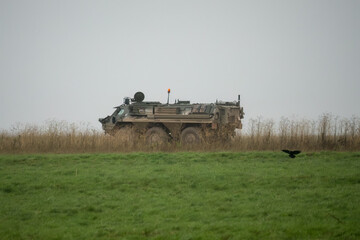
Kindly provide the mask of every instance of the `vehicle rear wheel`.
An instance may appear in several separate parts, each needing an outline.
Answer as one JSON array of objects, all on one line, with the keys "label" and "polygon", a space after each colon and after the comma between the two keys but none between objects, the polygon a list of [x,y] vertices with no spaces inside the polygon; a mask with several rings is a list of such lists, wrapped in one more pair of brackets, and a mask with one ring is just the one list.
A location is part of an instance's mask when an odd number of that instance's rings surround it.
[{"label": "vehicle rear wheel", "polygon": [[201,131],[199,128],[195,127],[190,127],[186,128],[182,131],[180,139],[182,144],[190,145],[191,144],[199,144],[203,141]]},{"label": "vehicle rear wheel", "polygon": [[169,140],[169,136],[166,132],[165,130],[160,127],[153,127],[149,129],[148,129],[145,135],[146,142],[151,145],[161,145],[167,143]]}]

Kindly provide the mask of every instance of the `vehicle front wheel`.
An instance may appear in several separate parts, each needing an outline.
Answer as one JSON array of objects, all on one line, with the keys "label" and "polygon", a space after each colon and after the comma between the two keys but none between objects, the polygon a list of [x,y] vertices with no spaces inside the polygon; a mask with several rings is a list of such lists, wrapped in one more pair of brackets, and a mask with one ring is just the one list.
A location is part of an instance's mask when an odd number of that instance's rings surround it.
[{"label": "vehicle front wheel", "polygon": [[120,142],[124,143],[133,144],[138,138],[138,136],[135,131],[131,126],[124,126],[116,130],[115,131],[114,137]]}]

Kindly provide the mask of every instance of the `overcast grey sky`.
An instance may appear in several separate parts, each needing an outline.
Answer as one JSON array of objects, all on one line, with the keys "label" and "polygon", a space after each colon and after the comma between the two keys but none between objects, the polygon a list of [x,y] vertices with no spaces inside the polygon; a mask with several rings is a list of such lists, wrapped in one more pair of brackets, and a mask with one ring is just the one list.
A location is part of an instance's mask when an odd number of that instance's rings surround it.
[{"label": "overcast grey sky", "polygon": [[178,1],[135,1],[92,1],[88,0],[54,1],[46,0],[40,1],[0,0],[0,129],[8,129],[14,122],[41,123],[48,119],[90,122],[94,127],[101,128],[97,119],[113,112],[112,107],[121,104],[124,96],[132,96],[138,90],[145,92],[145,99],[166,102],[168,87],[172,90],[171,101],[178,98],[195,102],[213,102],[217,99],[235,100],[240,93],[247,119],[261,116],[278,119],[282,116],[294,116],[316,118],[322,113],[329,112],[342,116],[360,115],[360,1],[341,0],[335,1],[316,0],[280,1],[220,1],[200,0]]}]

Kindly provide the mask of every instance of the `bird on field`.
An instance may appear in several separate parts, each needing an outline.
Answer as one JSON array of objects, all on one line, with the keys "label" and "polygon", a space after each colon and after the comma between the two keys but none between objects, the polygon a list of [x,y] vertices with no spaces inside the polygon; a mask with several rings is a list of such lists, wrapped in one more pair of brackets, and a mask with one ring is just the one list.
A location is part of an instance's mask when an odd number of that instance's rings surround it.
[{"label": "bird on field", "polygon": [[301,151],[299,150],[292,151],[288,150],[281,150],[284,152],[290,155],[288,156],[291,158],[295,158],[297,154],[301,153]]}]

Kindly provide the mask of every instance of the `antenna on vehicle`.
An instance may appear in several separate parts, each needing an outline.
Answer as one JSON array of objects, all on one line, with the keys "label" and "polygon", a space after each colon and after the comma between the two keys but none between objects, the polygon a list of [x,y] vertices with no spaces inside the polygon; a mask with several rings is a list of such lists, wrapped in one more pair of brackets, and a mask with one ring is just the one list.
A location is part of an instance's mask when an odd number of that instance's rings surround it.
[{"label": "antenna on vehicle", "polygon": [[240,106],[240,95],[238,95],[238,106]]},{"label": "antenna on vehicle", "polygon": [[170,91],[170,87],[168,90],[168,95],[167,104],[169,104],[169,99]]}]

